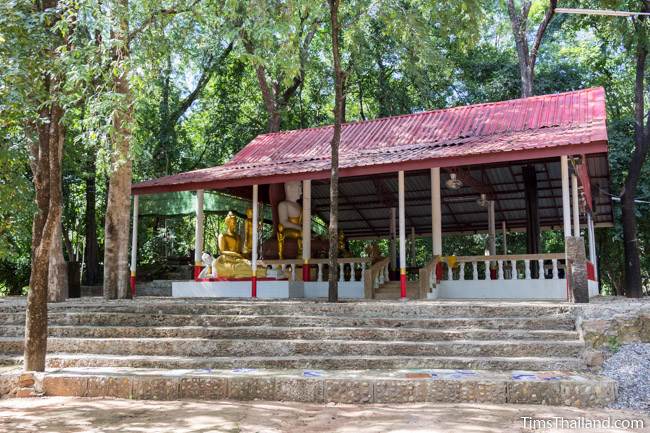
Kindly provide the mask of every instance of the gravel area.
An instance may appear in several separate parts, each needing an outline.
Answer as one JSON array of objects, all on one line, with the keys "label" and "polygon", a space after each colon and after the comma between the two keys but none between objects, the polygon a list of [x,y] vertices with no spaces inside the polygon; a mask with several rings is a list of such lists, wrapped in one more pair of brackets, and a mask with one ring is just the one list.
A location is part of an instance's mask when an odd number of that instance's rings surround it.
[{"label": "gravel area", "polygon": [[620,350],[606,360],[602,373],[618,382],[619,395],[617,401],[610,407],[617,408],[626,408],[650,413],[650,343],[634,343],[621,346]]}]

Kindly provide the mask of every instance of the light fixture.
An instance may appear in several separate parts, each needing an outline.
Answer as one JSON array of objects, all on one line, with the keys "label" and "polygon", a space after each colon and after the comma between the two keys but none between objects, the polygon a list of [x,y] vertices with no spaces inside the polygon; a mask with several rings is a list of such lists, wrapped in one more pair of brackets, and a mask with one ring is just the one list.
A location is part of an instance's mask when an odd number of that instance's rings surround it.
[{"label": "light fixture", "polygon": [[481,194],[479,199],[477,199],[477,203],[479,206],[484,208],[487,207],[489,202],[486,197],[486,194]]},{"label": "light fixture", "polygon": [[451,173],[449,174],[450,178],[446,181],[446,187],[452,190],[456,190],[460,189],[463,185],[462,180],[458,179],[456,173]]}]

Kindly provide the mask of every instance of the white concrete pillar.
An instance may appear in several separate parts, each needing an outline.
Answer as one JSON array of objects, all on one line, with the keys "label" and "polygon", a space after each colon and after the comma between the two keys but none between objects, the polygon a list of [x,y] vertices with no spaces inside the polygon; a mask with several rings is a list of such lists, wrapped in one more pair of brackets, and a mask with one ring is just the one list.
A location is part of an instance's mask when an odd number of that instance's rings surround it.
[{"label": "white concrete pillar", "polygon": [[132,232],[130,274],[130,280],[131,298],[135,297],[136,285],[136,268],[137,258],[138,236],[138,218],[139,196],[134,194],[133,199]]},{"label": "white concrete pillar", "polygon": [[391,270],[397,270],[397,244],[396,240],[397,234],[396,219],[396,208],[390,208],[390,256]]},{"label": "white concrete pillar", "polygon": [[571,178],[572,188],[572,196],[573,218],[573,231],[574,237],[580,237],[580,211],[579,206],[578,183],[578,179],[576,175],[572,174]]},{"label": "white concrete pillar", "polygon": [[433,256],[437,256],[442,255],[442,227],[441,204],[441,193],[440,172],[440,168],[436,167],[431,169],[431,184],[432,188],[431,192],[432,202],[431,206],[432,224],[432,252]]},{"label": "white concrete pillar", "polygon": [[303,200],[302,205],[303,205],[302,228],[302,248],[303,268],[302,266],[303,274],[303,281],[310,281],[309,267],[309,263],[311,252],[311,180],[303,180]]},{"label": "white concrete pillar", "polygon": [[596,280],[598,280],[597,258],[596,253],[596,247],[595,230],[592,215],[590,212],[587,212],[587,228],[589,240],[589,261],[592,262],[594,268],[594,272]]},{"label": "white concrete pillar", "polygon": [[256,299],[257,296],[257,282],[256,277],[258,254],[258,232],[259,234],[258,226],[259,214],[258,191],[258,184],[253,185],[252,198],[252,245],[251,258],[252,276],[251,280],[252,284],[252,291],[251,296]]},{"label": "white concrete pillar", "polygon": [[490,255],[496,255],[496,233],[495,210],[495,204],[494,200],[488,200],[488,216],[489,248]]},{"label": "white concrete pillar", "polygon": [[404,171],[398,171],[398,202],[399,210],[398,208],[399,216],[399,245],[400,251],[399,255],[400,263],[400,277],[401,297],[404,298],[406,297],[406,240],[405,213],[405,186]]},{"label": "white concrete pillar", "polygon": [[569,177],[568,156],[563,155],[561,158],[561,169],[562,191],[563,224],[564,232],[564,237],[566,238],[571,236],[571,225],[570,202]]},{"label": "white concrete pillar", "polygon": [[198,279],[203,264],[202,262],[202,258],[204,242],[204,190],[196,190],[196,207],[195,211],[196,215],[195,222],[195,255],[194,259],[195,263],[194,270],[194,278]]}]

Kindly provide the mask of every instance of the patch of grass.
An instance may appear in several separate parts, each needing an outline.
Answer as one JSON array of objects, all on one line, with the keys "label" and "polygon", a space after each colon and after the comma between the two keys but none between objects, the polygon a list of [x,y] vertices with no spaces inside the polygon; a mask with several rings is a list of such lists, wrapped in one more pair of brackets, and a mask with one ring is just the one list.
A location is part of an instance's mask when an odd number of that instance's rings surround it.
[{"label": "patch of grass", "polygon": [[621,346],[621,342],[619,341],[617,336],[610,336],[607,341],[607,345],[610,351],[614,353],[618,352],[619,351]]}]

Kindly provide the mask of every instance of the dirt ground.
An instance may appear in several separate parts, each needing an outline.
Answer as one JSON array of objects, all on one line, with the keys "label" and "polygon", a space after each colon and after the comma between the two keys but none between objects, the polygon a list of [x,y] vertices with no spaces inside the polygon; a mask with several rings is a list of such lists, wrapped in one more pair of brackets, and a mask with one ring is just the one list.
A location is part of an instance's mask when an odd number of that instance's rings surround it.
[{"label": "dirt ground", "polygon": [[[198,432],[315,433],[333,432],[346,433],[374,433],[385,432],[400,433],[445,432],[464,433],[521,432],[555,432],[560,431],[583,432],[650,432],[650,415],[618,410],[599,409],[585,410],[561,407],[506,405],[449,404],[367,405],[326,405],[256,401],[250,402],[219,401],[215,402],[172,401],[168,402],[52,397],[51,398],[9,399],[0,401],[0,432],[20,433],[25,432],[73,432],[194,433]],[[644,428],[616,428],[614,423],[631,419],[642,420]],[[591,428],[584,423],[607,420],[611,423],[609,427]],[[553,417],[564,417],[564,428],[557,428]],[[581,419],[585,428],[570,428]],[[554,425],[531,424],[542,419]],[[521,417],[534,417],[525,424]]]}]

